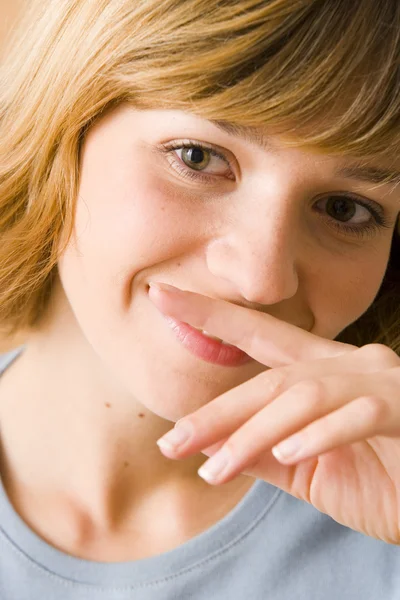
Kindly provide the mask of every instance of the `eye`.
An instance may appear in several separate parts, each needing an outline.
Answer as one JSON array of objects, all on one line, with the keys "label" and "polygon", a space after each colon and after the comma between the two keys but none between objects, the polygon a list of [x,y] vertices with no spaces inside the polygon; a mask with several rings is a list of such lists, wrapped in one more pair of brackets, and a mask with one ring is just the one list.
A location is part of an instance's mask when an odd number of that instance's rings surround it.
[{"label": "eye", "polygon": [[[215,148],[206,146],[204,143],[187,141],[169,143],[163,146],[162,151],[166,153],[171,166],[183,177],[203,181],[210,182],[222,177],[235,180],[235,177],[230,167],[230,163],[226,157],[218,152]],[[180,159],[176,161],[175,157]]]},{"label": "eye", "polygon": [[355,202],[354,199],[347,196],[342,196],[330,196],[325,199],[325,208],[328,214],[335,219],[343,222],[347,222],[353,219],[353,224],[369,222],[371,219],[371,211],[360,204]]},{"label": "eye", "polygon": [[[329,217],[329,226],[346,235],[354,237],[370,237],[384,229],[391,229],[393,225],[391,219],[387,218],[384,208],[378,203],[362,199],[347,192],[336,192],[319,200],[316,205],[323,205],[322,209],[317,207],[317,212],[322,213],[326,220],[326,213]],[[219,180],[229,179],[235,181],[235,174],[229,159],[215,147],[202,142],[189,140],[171,142],[158,146],[158,150],[167,156],[168,161],[175,171],[179,173],[180,177],[207,184],[214,184]]]},{"label": "eye", "polygon": [[331,219],[331,225],[338,230],[351,235],[362,236],[374,233],[381,228],[391,229],[392,223],[386,218],[384,210],[379,204],[353,197],[347,193],[336,193],[322,199],[317,204],[322,204],[322,210],[318,209],[318,212],[326,212]]},{"label": "eye", "polygon": [[197,147],[185,147],[176,150],[177,153],[181,160],[188,166],[196,170],[202,170],[206,168],[210,163],[212,157],[211,152],[205,149]]}]

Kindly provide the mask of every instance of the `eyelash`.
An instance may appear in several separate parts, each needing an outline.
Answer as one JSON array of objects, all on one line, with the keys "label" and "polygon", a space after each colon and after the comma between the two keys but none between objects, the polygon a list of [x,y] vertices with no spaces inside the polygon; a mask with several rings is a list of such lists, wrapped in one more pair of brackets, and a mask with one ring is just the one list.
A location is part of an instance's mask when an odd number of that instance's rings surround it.
[{"label": "eyelash", "polygon": [[[341,222],[330,218],[333,227],[342,233],[344,232],[350,235],[354,235],[361,238],[369,236],[381,229],[390,229],[393,224],[389,221],[384,214],[380,214],[369,202],[363,201],[348,194],[338,193],[334,195],[352,200],[357,204],[368,210],[372,214],[373,220],[361,226],[338,224]],[[188,149],[198,149],[209,152],[213,156],[221,159],[230,167],[230,163],[228,159],[214,148],[206,144],[189,140],[186,141],[170,143],[160,146],[160,150],[166,154],[171,154],[174,150],[187,148]],[[179,172],[182,177],[198,181],[202,181],[208,183],[219,176],[205,175],[198,171],[192,170],[188,167],[181,161],[175,163],[174,167]]]}]

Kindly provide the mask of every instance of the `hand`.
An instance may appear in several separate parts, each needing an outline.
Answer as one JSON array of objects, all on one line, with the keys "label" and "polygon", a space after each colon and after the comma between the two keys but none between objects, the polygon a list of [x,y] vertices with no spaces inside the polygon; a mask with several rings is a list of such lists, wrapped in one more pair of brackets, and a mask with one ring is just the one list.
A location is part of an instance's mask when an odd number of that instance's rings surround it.
[{"label": "hand", "polygon": [[176,448],[168,442],[169,432],[158,442],[164,456],[181,459],[201,451],[211,457],[198,471],[210,484],[226,483],[241,473],[259,478],[312,505],[338,522],[362,533],[393,544],[400,544],[400,358],[388,347],[378,344],[370,344],[360,348],[322,338],[268,315],[193,293],[151,286],[149,296],[163,314],[198,327],[238,347],[270,369],[221,395],[194,412],[178,421],[173,431],[179,428],[187,431],[189,439]]}]

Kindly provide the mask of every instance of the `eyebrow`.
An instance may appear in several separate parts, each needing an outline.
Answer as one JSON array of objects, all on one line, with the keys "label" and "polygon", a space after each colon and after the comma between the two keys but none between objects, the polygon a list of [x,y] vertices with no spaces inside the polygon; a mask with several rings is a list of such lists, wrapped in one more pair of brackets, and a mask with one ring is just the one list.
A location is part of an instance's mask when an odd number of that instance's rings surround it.
[{"label": "eyebrow", "polygon": [[[339,167],[336,171],[336,176],[348,179],[354,179],[360,181],[371,183],[389,185],[398,185],[400,182],[400,171],[396,170],[379,167],[364,165],[360,163],[354,163],[356,164]],[[254,127],[235,124],[222,120],[210,120],[211,123],[224,132],[235,137],[239,137],[244,140],[255,144],[266,150],[271,150],[273,147],[269,138],[258,129]]]},{"label": "eyebrow", "polygon": [[344,166],[337,170],[337,175],[349,179],[355,179],[372,183],[398,185],[400,182],[400,171],[370,166],[356,164],[354,165]]},{"label": "eyebrow", "polygon": [[267,150],[271,150],[272,145],[268,137],[261,132],[255,127],[234,124],[223,120],[211,120],[209,121],[221,130],[229,135],[241,138],[249,142],[254,143]]}]

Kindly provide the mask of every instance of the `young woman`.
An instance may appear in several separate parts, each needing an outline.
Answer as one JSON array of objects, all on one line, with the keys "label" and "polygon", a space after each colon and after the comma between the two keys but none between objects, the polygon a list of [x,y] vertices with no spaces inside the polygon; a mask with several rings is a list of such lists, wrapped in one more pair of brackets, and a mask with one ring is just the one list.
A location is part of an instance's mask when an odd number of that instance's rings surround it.
[{"label": "young woman", "polygon": [[0,322],[5,335],[25,332],[26,343],[3,356],[0,383],[1,462],[0,515],[0,597],[5,600],[73,600],[264,599],[394,600],[400,598],[400,291],[399,287],[400,125],[400,6],[397,0],[179,0],[49,0],[33,3],[12,42],[1,76],[0,123]]}]

